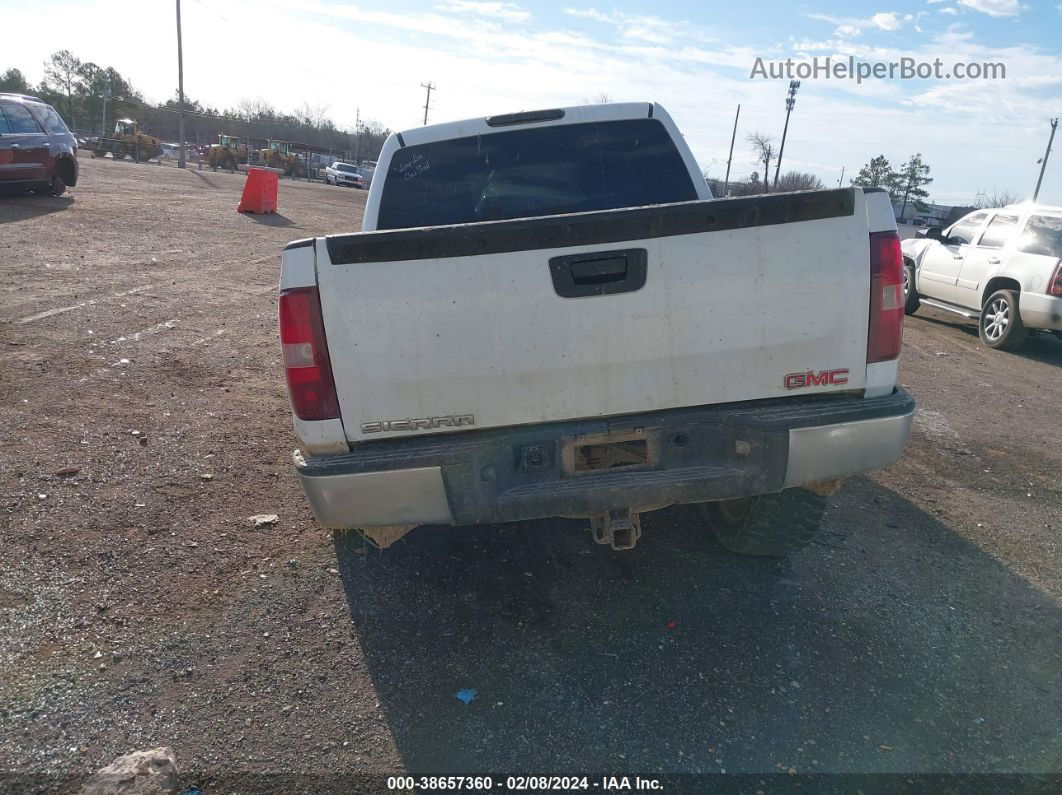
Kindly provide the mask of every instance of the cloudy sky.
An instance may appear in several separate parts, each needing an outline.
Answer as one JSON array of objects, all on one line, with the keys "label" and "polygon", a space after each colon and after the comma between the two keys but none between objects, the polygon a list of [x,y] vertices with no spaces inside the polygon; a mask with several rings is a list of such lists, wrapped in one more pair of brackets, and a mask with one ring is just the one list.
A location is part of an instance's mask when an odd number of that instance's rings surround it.
[{"label": "cloudy sky", "polygon": [[[1031,196],[1049,131],[1048,119],[1062,114],[1062,4],[996,0],[922,0],[861,4],[831,0],[793,4],[786,1],[695,4],[665,0],[611,3],[583,0],[557,3],[474,0],[334,2],[330,0],[183,0],[185,84],[188,95],[216,107],[261,97],[283,110],[321,102],[340,127],[353,127],[356,110],[397,130],[421,123],[426,81],[435,82],[429,118],[435,121],[570,104],[605,93],[614,100],[656,100],[677,119],[699,161],[711,176],[723,176],[736,104],[743,105],[732,174],[743,178],[756,169],[744,138],[754,130],[781,138],[788,80],[749,79],[754,63],[832,57],[888,62],[907,57],[944,63],[1004,63],[1006,79],[803,80],[790,126],[783,167],[811,171],[830,184],[846,181],[873,155],[884,154],[895,163],[918,151],[933,168],[932,199],[943,203],[967,202],[994,188]],[[66,47],[83,59],[118,68],[151,100],[162,101],[176,87],[176,49],[173,4],[77,0],[0,0],[5,29],[26,34],[4,37],[0,70],[17,65],[35,82],[50,51]],[[1062,134],[1039,198],[1062,205]]]}]

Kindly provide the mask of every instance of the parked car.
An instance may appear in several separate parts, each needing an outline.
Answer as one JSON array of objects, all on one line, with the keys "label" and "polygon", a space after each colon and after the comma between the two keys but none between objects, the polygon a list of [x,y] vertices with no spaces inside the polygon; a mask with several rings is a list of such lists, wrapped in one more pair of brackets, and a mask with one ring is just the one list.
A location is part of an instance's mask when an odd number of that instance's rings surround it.
[{"label": "parked car", "polygon": [[67,187],[76,185],[78,177],[77,141],[55,110],[38,98],[19,94],[0,93],[0,188],[19,190],[47,190],[56,196],[62,195]]},{"label": "parked car", "polygon": [[328,166],[325,170],[325,180],[327,184],[360,188],[366,188],[366,180],[359,167],[349,164],[337,161]]},{"label": "parked car", "polygon": [[357,528],[382,543],[421,524],[474,524],[558,516],[589,517],[594,540],[618,550],[633,547],[641,534],[640,513],[679,503],[700,503],[707,525],[730,551],[781,556],[809,544],[828,501],[846,476],[888,465],[901,457],[915,403],[896,383],[903,320],[901,248],[888,195],[879,189],[846,188],[715,201],[685,141],[660,104],[621,103],[505,115],[410,129],[387,139],[366,204],[362,232],[295,241],[283,251],[279,306],[280,334],[297,438],[296,471],[318,521],[330,528]]},{"label": "parked car", "polygon": [[1031,329],[1050,330],[1062,339],[1062,208],[1028,204],[973,211],[948,228],[932,227],[919,231],[916,238],[903,241],[905,310],[910,315],[923,304],[977,320],[980,339],[989,348],[1012,351],[1025,343]]}]

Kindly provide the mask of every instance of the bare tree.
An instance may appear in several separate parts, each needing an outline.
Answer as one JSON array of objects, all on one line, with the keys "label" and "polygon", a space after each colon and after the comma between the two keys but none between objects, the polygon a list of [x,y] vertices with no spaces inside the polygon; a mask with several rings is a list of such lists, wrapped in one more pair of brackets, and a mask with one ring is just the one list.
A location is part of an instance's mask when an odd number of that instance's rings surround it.
[{"label": "bare tree", "polygon": [[320,129],[328,118],[328,113],[330,106],[319,101],[312,105],[308,101],[303,101],[296,112],[296,116],[306,124],[316,129]]},{"label": "bare tree", "polygon": [[773,145],[773,138],[765,135],[757,131],[746,138],[755,156],[753,163],[757,165],[763,162],[764,168],[764,193],[769,192],[768,177],[770,169],[770,164],[775,155],[775,151]]},{"label": "bare tree", "polygon": [[263,98],[260,97],[253,99],[244,98],[239,100],[236,107],[241,117],[245,118],[249,122],[258,120],[275,118],[277,114],[273,106]]},{"label": "bare tree", "polygon": [[977,204],[976,205],[978,209],[991,208],[1001,208],[1013,204],[1019,204],[1024,200],[1022,196],[1014,192],[1003,190],[998,190],[994,188],[989,192],[980,192]]},{"label": "bare tree", "polygon": [[794,171],[790,171],[781,175],[777,184],[777,189],[782,192],[817,190],[821,190],[825,188],[824,183],[816,176],[809,173]]},{"label": "bare tree", "polygon": [[608,104],[612,103],[613,101],[610,95],[603,92],[601,92],[591,96],[583,98],[583,104],[587,105]]}]

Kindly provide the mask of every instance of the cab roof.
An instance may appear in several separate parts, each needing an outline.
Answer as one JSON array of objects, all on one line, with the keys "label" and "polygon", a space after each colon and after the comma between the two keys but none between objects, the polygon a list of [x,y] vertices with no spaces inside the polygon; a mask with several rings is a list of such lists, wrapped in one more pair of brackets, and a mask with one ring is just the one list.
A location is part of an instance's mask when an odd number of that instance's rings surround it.
[{"label": "cab roof", "polygon": [[1004,209],[1009,209],[1021,211],[1027,211],[1041,213],[1062,214],[1062,206],[1054,206],[1030,202],[1023,202],[1006,205]]},{"label": "cab roof", "polygon": [[517,126],[543,126],[560,125],[584,122],[595,122],[634,119],[658,116],[666,117],[666,111],[654,102],[628,102],[576,106],[502,114],[410,128],[395,134],[402,146],[429,143],[456,138],[502,132]]},{"label": "cab roof", "polygon": [[46,104],[43,100],[35,96],[9,92],[0,92],[0,98],[9,100],[13,99],[22,101],[37,102],[35,103]]}]

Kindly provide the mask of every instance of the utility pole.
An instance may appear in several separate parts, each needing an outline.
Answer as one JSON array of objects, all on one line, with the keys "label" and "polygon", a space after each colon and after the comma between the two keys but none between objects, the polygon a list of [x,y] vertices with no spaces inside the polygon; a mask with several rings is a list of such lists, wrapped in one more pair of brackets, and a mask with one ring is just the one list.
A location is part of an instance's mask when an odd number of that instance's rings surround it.
[{"label": "utility pole", "polygon": [[185,109],[183,85],[183,55],[181,13],[181,0],[176,0],[177,47],[178,53],[178,101],[179,123],[179,151],[178,168],[186,168],[185,141]]},{"label": "utility pole", "polygon": [[1058,118],[1050,120],[1051,131],[1047,148],[1043,157],[1040,161],[1041,168],[1032,199],[1033,203],[1037,201],[1048,160],[1050,154],[1054,136],[1058,123]]},{"label": "utility pole", "polygon": [[729,179],[731,167],[733,151],[741,106],[738,104],[733,128],[732,137],[728,159],[725,179],[724,183],[723,198],[725,198],[728,192]]},{"label": "utility pole", "polygon": [[795,105],[795,99],[796,93],[801,84],[799,80],[794,80],[790,82],[786,103],[787,110],[785,123],[778,156],[776,163],[776,171],[774,179],[774,188],[777,189],[780,170],[790,115]]},{"label": "utility pole", "polygon": [[845,171],[846,166],[842,166],[842,170],[840,178],[838,182],[838,187],[842,187],[843,179]]},{"label": "utility pole", "polygon": [[435,87],[433,82],[419,84],[427,90],[426,102],[424,108],[424,119],[423,124],[426,125],[428,120],[428,115],[430,103],[430,96]]},{"label": "utility pole", "polygon": [[360,106],[356,110],[355,142],[354,159],[356,166],[359,162],[360,124]]},{"label": "utility pole", "polygon": [[104,91],[102,98],[101,138],[107,136],[106,125],[106,114],[107,100],[110,94],[110,83]]}]

